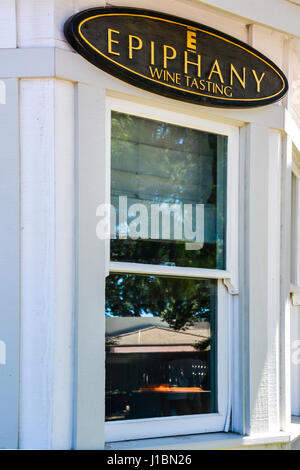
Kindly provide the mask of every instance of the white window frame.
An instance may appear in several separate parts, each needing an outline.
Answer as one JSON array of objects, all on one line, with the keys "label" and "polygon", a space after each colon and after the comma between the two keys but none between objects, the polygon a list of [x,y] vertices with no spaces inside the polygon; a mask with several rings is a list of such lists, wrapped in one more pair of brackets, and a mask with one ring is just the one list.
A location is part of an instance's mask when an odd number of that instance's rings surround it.
[{"label": "white window frame", "polygon": [[[296,223],[294,237],[293,241],[296,245],[296,240],[300,239],[300,168],[297,163],[297,156],[294,152],[294,155],[292,165],[292,173],[296,178],[296,214],[291,214],[296,217]],[[300,295],[300,246],[294,246],[293,247],[291,243],[291,256],[294,254],[296,258],[296,264],[295,262],[296,270],[295,274],[296,278],[294,283],[291,281],[291,293]]]},{"label": "white window frame", "polygon": [[293,364],[293,359],[295,355],[298,359],[299,337],[300,331],[299,329],[300,321],[299,317],[300,313],[300,155],[294,150],[293,154],[292,171],[292,176],[294,175],[296,179],[296,186],[295,190],[296,202],[295,200],[294,214],[291,210],[291,219],[295,217],[295,226],[291,220],[291,230],[294,228],[294,233],[291,242],[291,263],[293,254],[296,258],[295,267],[295,281],[291,280],[291,345],[291,414],[295,416],[300,416],[300,399],[299,395],[300,389],[300,364]]},{"label": "white window frame", "polygon": [[[230,396],[232,388],[230,374],[231,348],[229,341],[231,324],[230,319],[230,294],[225,286],[236,286],[238,281],[238,223],[239,139],[239,128],[221,122],[203,119],[200,110],[195,116],[192,106],[187,105],[186,113],[178,113],[168,109],[150,106],[120,98],[107,97],[106,110],[107,127],[106,136],[106,181],[110,182],[111,154],[111,112],[116,111],[150,119],[226,136],[228,137],[227,176],[227,214],[226,237],[226,270],[162,266],[158,265],[116,262],[110,262],[109,239],[107,246],[106,273],[119,272],[190,277],[197,279],[217,279],[217,291],[217,353],[218,413],[156,418],[138,419],[105,423],[105,438],[106,442],[170,436],[224,431],[231,413]],[[106,186],[106,202],[110,204],[110,183]]]}]

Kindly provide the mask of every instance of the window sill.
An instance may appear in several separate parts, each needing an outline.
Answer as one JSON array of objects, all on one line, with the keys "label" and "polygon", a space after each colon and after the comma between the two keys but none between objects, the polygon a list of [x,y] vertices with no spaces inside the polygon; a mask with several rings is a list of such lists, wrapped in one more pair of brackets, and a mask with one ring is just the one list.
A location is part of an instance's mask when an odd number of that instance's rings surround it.
[{"label": "window sill", "polygon": [[242,436],[232,433],[215,433],[158,438],[137,440],[121,442],[114,442],[106,444],[105,448],[108,450],[207,450],[228,449],[258,446],[289,444],[300,438],[300,418],[294,418],[289,432],[283,432],[246,436]]}]

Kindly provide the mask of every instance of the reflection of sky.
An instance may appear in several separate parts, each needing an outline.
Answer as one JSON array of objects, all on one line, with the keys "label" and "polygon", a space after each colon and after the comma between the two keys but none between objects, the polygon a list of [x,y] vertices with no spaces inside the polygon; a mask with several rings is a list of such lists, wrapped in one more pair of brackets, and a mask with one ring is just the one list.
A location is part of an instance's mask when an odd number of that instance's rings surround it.
[{"label": "reflection of sky", "polygon": [[[154,315],[150,312],[146,312],[143,310],[141,310],[140,315],[140,317],[147,318],[152,317],[150,318],[154,318]],[[118,315],[114,315],[110,310],[106,310],[105,315],[105,317],[110,318],[116,318],[120,316]]]},{"label": "reflection of sky", "polygon": [[149,313],[142,311],[143,312],[139,315],[142,317],[154,317],[154,315],[153,314],[148,312]]},{"label": "reflection of sky", "polygon": [[105,317],[112,318],[116,316],[114,315],[110,312],[106,311],[105,313]]},{"label": "reflection of sky", "polygon": [[[146,318],[158,318],[155,316],[150,312],[146,312],[143,310],[141,310],[139,317]],[[110,318],[118,318],[121,316],[118,314],[112,314],[114,313],[107,309],[106,309],[105,313],[105,317]],[[202,316],[209,313],[210,311],[210,309],[206,308],[202,308],[204,309],[199,310],[198,315],[201,316]],[[130,314],[127,316],[130,317]]]}]

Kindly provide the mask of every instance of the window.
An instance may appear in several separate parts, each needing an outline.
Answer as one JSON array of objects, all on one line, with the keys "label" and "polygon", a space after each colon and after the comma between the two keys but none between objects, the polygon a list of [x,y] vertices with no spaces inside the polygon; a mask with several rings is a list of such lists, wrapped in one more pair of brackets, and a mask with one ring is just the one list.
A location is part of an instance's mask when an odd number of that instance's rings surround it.
[{"label": "window", "polygon": [[229,155],[234,133],[231,127],[206,129],[197,118],[186,119],[176,114],[134,107],[112,100],[110,149],[111,159],[111,218],[110,273],[106,282],[106,435],[107,441],[222,430],[226,419],[228,388],[227,364],[228,360],[227,339],[228,320],[227,313],[227,293],[221,279],[226,277],[232,250],[227,242],[228,226],[228,181]]}]

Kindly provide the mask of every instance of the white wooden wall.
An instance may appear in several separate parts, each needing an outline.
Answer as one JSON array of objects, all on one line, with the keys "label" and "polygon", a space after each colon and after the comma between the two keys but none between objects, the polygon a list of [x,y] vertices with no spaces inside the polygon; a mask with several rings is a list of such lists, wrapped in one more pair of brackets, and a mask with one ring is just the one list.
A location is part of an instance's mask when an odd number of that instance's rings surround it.
[{"label": "white wooden wall", "polygon": [[47,79],[40,80],[20,80],[20,122],[21,194],[21,323],[20,428],[20,447],[29,448],[34,444],[38,448],[67,448],[71,445],[73,362],[74,262],[75,255],[74,238],[74,108],[74,89],[72,83]]}]

